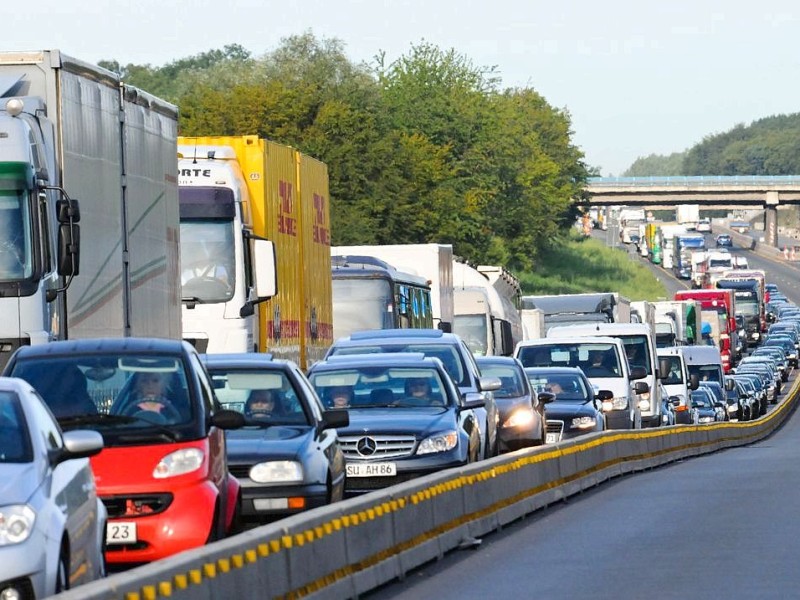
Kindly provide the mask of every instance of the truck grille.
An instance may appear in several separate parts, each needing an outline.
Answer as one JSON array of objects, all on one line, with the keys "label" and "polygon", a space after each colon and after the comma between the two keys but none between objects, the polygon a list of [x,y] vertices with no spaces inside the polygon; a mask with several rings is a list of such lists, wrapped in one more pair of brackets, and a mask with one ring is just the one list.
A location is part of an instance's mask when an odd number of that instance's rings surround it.
[{"label": "truck grille", "polygon": [[412,455],[416,445],[416,438],[411,435],[364,435],[339,437],[339,442],[345,458],[352,458],[364,460],[384,460],[404,457]]}]

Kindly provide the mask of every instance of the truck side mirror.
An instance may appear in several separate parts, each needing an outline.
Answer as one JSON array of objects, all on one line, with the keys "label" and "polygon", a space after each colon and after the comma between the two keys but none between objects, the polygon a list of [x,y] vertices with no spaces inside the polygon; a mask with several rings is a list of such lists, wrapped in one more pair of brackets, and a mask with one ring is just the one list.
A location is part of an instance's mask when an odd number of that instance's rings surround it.
[{"label": "truck side mirror", "polygon": [[699,377],[697,374],[693,374],[689,376],[689,386],[690,390],[694,390],[698,389],[700,382]]},{"label": "truck side mirror", "polygon": [[634,390],[636,394],[644,394],[650,392],[650,387],[648,383],[641,381],[637,381],[634,385]]},{"label": "truck side mirror", "polygon": [[671,367],[671,361],[666,358],[660,358],[658,363],[659,367],[659,379],[666,379],[670,373]]},{"label": "truck side mirror", "polygon": [[252,238],[253,266],[253,272],[255,293],[257,301],[263,301],[273,297],[277,294],[277,267],[274,242],[268,240],[259,238]]},{"label": "truck side mirror", "polygon": [[76,224],[60,224],[58,231],[57,271],[60,276],[70,277],[79,275],[80,241],[80,226]]},{"label": "truck side mirror", "polygon": [[645,368],[640,366],[632,367],[629,378],[631,380],[636,380],[645,378],[647,376],[647,372]]}]

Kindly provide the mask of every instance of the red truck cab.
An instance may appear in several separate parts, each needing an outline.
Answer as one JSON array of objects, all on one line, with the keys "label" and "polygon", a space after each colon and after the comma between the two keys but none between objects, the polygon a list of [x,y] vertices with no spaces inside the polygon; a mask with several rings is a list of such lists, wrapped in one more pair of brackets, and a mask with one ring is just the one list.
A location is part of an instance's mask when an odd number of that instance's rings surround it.
[{"label": "red truck cab", "polygon": [[694,289],[677,291],[674,296],[674,300],[694,300],[701,305],[701,310],[713,310],[724,315],[720,322],[725,325],[725,330],[720,332],[720,351],[724,372],[728,373],[733,366],[734,355],[738,336],[735,318],[735,302],[734,291],[729,289]]}]

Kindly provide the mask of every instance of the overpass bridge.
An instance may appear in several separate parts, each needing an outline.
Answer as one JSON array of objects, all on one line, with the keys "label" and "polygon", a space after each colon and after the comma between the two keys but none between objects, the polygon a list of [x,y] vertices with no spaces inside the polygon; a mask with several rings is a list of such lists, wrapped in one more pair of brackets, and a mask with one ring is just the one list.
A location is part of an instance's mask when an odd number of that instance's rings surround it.
[{"label": "overpass bridge", "polygon": [[668,177],[591,177],[585,189],[588,196],[588,202],[593,206],[638,206],[656,210],[673,208],[678,204],[696,204],[706,208],[756,208],[764,210],[765,243],[772,246],[778,246],[777,209],[779,205],[800,205],[800,176],[690,176]]}]

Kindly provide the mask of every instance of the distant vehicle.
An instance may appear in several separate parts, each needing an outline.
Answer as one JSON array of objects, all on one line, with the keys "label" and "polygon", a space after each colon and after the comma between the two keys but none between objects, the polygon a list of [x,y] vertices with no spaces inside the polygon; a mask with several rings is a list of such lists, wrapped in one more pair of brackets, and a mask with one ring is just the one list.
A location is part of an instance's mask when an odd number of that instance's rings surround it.
[{"label": "distant vehicle", "polygon": [[105,576],[102,548],[107,512],[97,497],[94,478],[87,458],[101,451],[104,439],[95,431],[75,430],[63,433],[37,393],[26,381],[14,378],[0,378],[0,599],[44,598],[66,590],[72,586]]},{"label": "distant vehicle", "polygon": [[699,416],[699,423],[701,424],[724,421],[724,414],[722,404],[715,399],[711,391],[701,386],[697,389],[691,392],[691,397],[692,407],[698,410]]},{"label": "distant vehicle", "polygon": [[220,408],[205,370],[194,347],[185,341],[149,338],[102,338],[65,341],[19,348],[11,358],[4,373],[27,380],[40,393],[64,430],[91,428],[102,434],[106,447],[90,460],[99,495],[109,513],[105,539],[107,563],[123,564],[151,562],[226,536],[234,527],[239,509],[239,482],[228,473],[224,430],[244,425],[242,414]]},{"label": "distant vehicle", "polygon": [[606,417],[603,409],[604,403],[610,410],[613,393],[609,390],[595,392],[594,388],[581,369],[572,367],[527,367],[525,372],[534,391],[540,394],[548,392],[554,394],[554,400],[547,405],[547,443],[553,443],[577,437],[588,433],[606,430]]},{"label": "distant vehicle", "polygon": [[709,233],[712,231],[711,220],[708,218],[702,218],[697,222],[696,229],[697,232],[705,233]]},{"label": "distant vehicle", "polygon": [[501,452],[544,444],[548,425],[546,404],[552,400],[547,396],[540,398],[536,390],[531,387],[522,365],[518,359],[510,357],[477,357],[477,361],[483,375],[500,379],[501,387],[493,392],[500,416],[498,432]]},{"label": "distant vehicle", "polygon": [[314,364],[309,372],[309,380],[324,402],[345,386],[350,396],[349,425],[338,430],[346,464],[346,493],[351,494],[368,492],[449,468],[463,466],[481,459],[480,437],[476,409],[484,407],[484,400],[479,393],[461,394],[439,359],[426,357],[420,353],[373,353],[337,356]]},{"label": "distant vehicle", "polygon": [[732,248],[733,246],[733,242],[731,236],[728,234],[720,234],[716,236],[715,241],[717,247]]},{"label": "distant vehicle", "polygon": [[240,481],[242,493],[241,516],[244,521],[266,522],[341,500],[344,494],[345,460],[338,442],[337,427],[347,427],[349,420],[346,408],[326,410],[303,373],[293,361],[277,359],[266,353],[245,353],[241,354],[210,354],[202,357],[210,376],[218,399],[223,407],[242,413],[246,420],[245,427],[227,432],[227,451],[229,470]]}]

